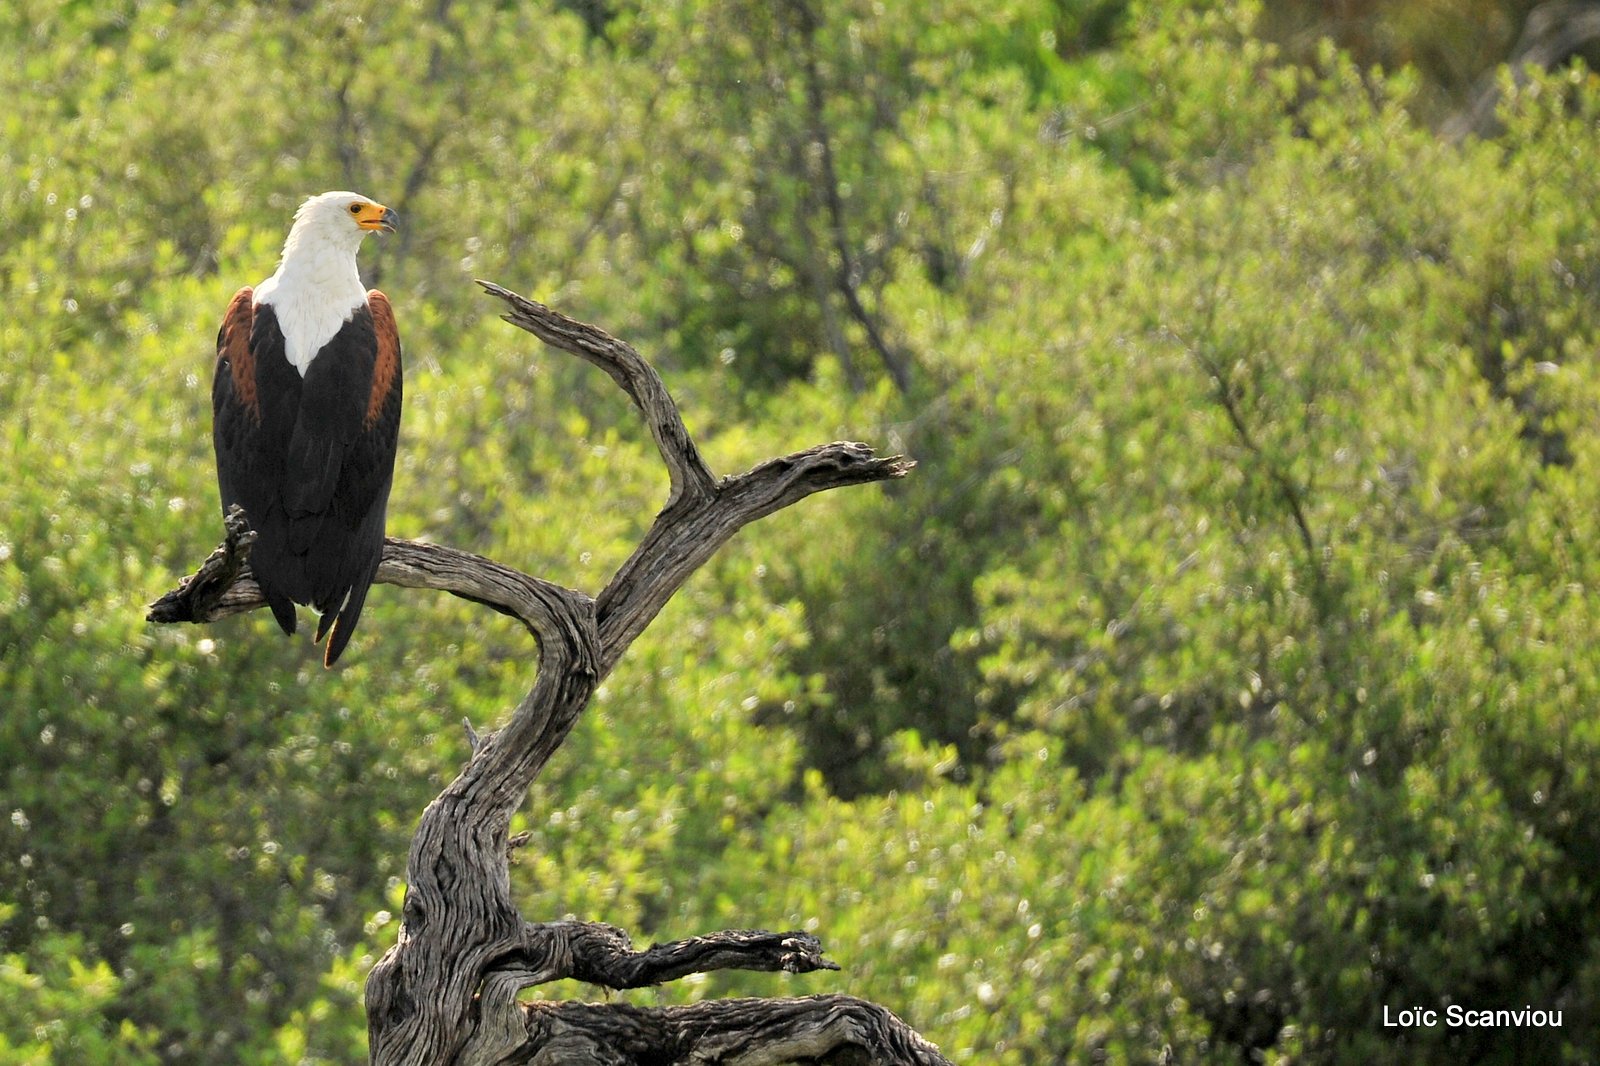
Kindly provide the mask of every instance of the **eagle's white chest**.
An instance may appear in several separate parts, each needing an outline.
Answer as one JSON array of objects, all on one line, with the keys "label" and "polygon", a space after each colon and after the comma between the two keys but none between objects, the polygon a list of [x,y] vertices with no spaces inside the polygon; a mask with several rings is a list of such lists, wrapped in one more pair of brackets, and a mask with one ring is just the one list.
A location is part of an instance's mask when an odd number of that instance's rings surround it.
[{"label": "eagle's white chest", "polygon": [[352,248],[348,255],[302,256],[297,263],[287,255],[276,273],[255,288],[254,303],[272,307],[284,338],[286,358],[303,377],[319,352],[367,300],[355,263],[354,252]]}]

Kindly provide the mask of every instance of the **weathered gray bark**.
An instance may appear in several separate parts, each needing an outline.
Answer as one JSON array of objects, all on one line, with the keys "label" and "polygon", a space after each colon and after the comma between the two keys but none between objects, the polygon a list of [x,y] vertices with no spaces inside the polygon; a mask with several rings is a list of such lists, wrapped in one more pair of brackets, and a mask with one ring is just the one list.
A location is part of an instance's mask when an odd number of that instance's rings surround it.
[{"label": "weathered gray bark", "polygon": [[[879,458],[865,444],[831,443],[768,461],[739,476],[717,479],[700,456],[659,376],[629,345],[496,285],[482,284],[508,305],[506,320],[603,369],[627,392],[645,419],[672,481],[667,503],[638,547],[594,600],[476,555],[439,545],[388,539],[377,581],[451,592],[521,619],[538,641],[540,663],[532,688],[500,729],[474,739],[474,755],[464,770],[424,811],[412,844],[399,940],[369,974],[367,992],[370,1057],[378,1066],[477,1066],[481,1064],[686,1064],[869,1063],[929,1065],[946,1062],[933,1047],[884,1008],[845,996],[721,1001],[652,1009],[616,1004],[518,1002],[520,990],[569,977],[611,988],[640,987],[718,969],[803,972],[834,968],[816,938],[800,932],[726,931],[635,952],[623,931],[598,923],[525,921],[510,895],[508,826],[536,776],[569,733],[597,685],[686,579],[744,525],[822,490],[904,476],[913,464],[900,457]],[[265,605],[246,567],[251,534],[239,515],[229,515],[226,541],[192,578],[151,606],[150,620],[204,622]]]}]

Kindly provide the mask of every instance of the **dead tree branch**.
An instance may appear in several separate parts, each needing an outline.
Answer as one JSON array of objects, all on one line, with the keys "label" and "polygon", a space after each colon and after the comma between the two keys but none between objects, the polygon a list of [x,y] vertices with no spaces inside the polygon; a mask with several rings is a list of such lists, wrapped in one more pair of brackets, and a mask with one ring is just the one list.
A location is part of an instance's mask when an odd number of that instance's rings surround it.
[{"label": "dead tree branch", "polygon": [[[803,972],[836,969],[815,937],[800,932],[726,931],[635,951],[625,932],[597,922],[525,922],[511,899],[509,821],[540,771],[570,732],[597,685],[680,586],[742,527],[819,491],[904,476],[914,464],[900,457],[879,457],[863,444],[835,442],[770,460],[741,475],[718,479],[705,463],[658,374],[630,345],[494,284],[481,284],[508,305],[506,320],[606,371],[639,408],[670,476],[669,499],[638,547],[595,599],[456,548],[389,538],[376,581],[450,592],[520,619],[538,640],[539,664],[532,688],[497,731],[476,737],[470,763],[424,812],[410,849],[402,926],[396,944],[372,970],[367,985],[369,1052],[374,1064],[418,1066],[537,1063],[671,1066],[682,1062],[943,1064],[937,1050],[884,1008],[843,996],[766,1000],[719,1000],[682,1007],[644,1009],[623,1004],[523,1003],[516,997],[525,988],[568,977],[612,988],[640,987],[719,969]],[[225,542],[191,578],[150,606],[151,621],[204,623],[265,605],[245,566],[251,533],[231,515]]]},{"label": "dead tree branch", "polygon": [[[886,1009],[851,997],[832,995],[779,1000],[734,999],[657,1009],[573,1002],[531,1004],[523,1015],[522,1043],[508,1061],[550,1066],[603,1062],[724,1063],[733,1066],[777,1066],[788,1063],[848,1066],[882,1063],[901,1063],[928,1066],[949,1065],[936,1049]],[[616,1047],[629,1047],[631,1058],[605,1058]],[[527,1048],[530,1057],[518,1057]]]}]

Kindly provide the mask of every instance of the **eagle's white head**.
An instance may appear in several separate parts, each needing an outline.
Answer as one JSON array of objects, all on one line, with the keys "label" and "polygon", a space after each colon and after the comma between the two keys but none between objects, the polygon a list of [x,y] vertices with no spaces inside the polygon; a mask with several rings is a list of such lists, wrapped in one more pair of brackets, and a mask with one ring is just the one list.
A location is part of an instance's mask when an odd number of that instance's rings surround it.
[{"label": "eagle's white head", "polygon": [[301,245],[324,244],[347,250],[352,257],[366,233],[381,230],[394,233],[397,221],[395,212],[370,198],[349,191],[335,191],[313,196],[302,203],[295,213],[293,224],[285,244],[284,254],[286,258]]},{"label": "eagle's white head", "polygon": [[396,212],[366,196],[346,191],[334,191],[308,198],[296,211],[276,273],[256,287],[254,302],[274,307],[287,344],[286,358],[303,374],[320,349],[367,299],[356,263],[356,253],[367,232],[396,230]]}]

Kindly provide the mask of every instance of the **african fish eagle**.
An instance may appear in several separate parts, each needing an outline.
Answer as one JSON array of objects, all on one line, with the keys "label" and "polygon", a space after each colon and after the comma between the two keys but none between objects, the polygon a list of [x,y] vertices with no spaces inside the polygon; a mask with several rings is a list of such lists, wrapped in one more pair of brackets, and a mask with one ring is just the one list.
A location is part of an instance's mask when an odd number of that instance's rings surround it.
[{"label": "african fish eagle", "polygon": [[368,231],[395,231],[396,213],[369,198],[349,192],[330,192],[307,199],[297,210],[275,274],[256,286],[241,288],[232,299],[218,334],[213,390],[213,438],[223,510],[240,504],[257,536],[250,557],[251,569],[277,622],[288,635],[296,631],[295,603],[308,604],[321,613],[315,639],[329,635],[323,662],[330,668],[350,641],[381,558],[397,442],[402,393],[401,350],[390,301],[379,291],[363,289],[356,263],[357,250]]}]

